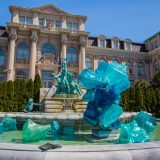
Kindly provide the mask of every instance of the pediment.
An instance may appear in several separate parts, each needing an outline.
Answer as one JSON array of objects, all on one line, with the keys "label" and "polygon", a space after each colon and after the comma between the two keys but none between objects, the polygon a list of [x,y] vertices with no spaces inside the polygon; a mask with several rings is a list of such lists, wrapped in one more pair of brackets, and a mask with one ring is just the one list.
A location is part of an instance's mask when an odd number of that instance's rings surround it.
[{"label": "pediment", "polygon": [[68,14],[68,13],[57,7],[51,4],[47,4],[49,5],[39,6],[41,7],[36,7],[32,8],[32,9],[44,12],[54,13],[61,14]]}]

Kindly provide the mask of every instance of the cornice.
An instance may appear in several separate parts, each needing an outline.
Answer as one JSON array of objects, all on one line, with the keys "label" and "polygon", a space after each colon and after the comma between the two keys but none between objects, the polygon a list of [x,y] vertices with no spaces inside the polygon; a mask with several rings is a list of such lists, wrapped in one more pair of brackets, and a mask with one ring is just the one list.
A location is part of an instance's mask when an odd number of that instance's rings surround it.
[{"label": "cornice", "polygon": [[129,53],[133,54],[140,55],[148,56],[148,53],[146,52],[132,51],[125,50],[119,49],[105,48],[91,46],[87,46],[88,51],[89,50],[93,50],[105,52],[111,51],[109,52],[116,52],[114,53],[119,52],[121,52],[125,54],[125,53],[128,54],[128,53],[131,54]]},{"label": "cornice", "polygon": [[34,13],[44,14],[57,16],[61,16],[62,18],[62,16],[66,17],[75,18],[79,18],[80,20],[80,18],[86,21],[87,20],[87,16],[78,15],[74,15],[69,13],[55,13],[44,11],[38,10],[40,9],[32,8],[25,8],[17,6],[10,6],[9,8],[10,12],[14,10],[19,11],[28,11]]}]

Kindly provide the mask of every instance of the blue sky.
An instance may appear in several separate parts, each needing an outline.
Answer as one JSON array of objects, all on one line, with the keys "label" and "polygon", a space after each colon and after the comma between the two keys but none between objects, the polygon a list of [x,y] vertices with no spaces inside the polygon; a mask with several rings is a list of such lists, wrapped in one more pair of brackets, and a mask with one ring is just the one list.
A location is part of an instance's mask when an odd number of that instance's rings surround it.
[{"label": "blue sky", "polygon": [[159,11],[160,7],[160,0],[0,0],[0,25],[5,25],[5,21],[6,22],[10,21],[10,14],[7,6],[14,5],[26,7],[30,7],[48,4],[51,3],[70,13],[84,15],[88,17],[86,25],[86,31],[89,31],[91,36],[96,36],[100,34],[104,34],[109,38],[116,36],[122,40],[126,38],[129,38],[134,41],[139,42],[143,42],[143,41],[157,32],[160,31],[160,15]]}]

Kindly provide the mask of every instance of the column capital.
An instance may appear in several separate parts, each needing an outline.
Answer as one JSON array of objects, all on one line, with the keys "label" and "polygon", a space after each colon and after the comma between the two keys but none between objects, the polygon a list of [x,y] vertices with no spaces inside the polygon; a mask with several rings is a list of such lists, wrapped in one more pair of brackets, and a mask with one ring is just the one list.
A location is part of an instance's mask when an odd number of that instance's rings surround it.
[{"label": "column capital", "polygon": [[38,36],[36,35],[31,35],[31,37],[30,37],[32,42],[37,42],[38,40]]},{"label": "column capital", "polygon": [[86,41],[81,41],[80,44],[81,46],[86,47],[87,43]]},{"label": "column capital", "polygon": [[16,40],[17,38],[17,34],[15,33],[9,33],[9,37],[8,35],[9,40]]},{"label": "column capital", "polygon": [[67,35],[66,34],[62,34],[61,37],[61,43],[65,45],[66,43],[67,45]]}]

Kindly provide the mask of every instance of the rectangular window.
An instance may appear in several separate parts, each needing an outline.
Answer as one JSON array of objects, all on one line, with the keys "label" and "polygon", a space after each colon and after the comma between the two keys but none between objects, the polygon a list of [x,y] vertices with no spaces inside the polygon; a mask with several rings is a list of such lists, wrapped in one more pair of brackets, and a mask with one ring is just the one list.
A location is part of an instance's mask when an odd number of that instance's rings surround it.
[{"label": "rectangular window", "polygon": [[40,27],[44,27],[45,25],[45,19],[44,18],[40,18],[39,21],[39,25]]},{"label": "rectangular window", "polygon": [[51,88],[53,84],[53,72],[47,71],[42,71],[41,73],[42,77],[43,87],[46,88]]},{"label": "rectangular window", "polygon": [[70,29],[71,31],[72,27],[72,22],[67,22],[67,29]]},{"label": "rectangular window", "polygon": [[78,23],[73,23],[73,30],[76,30],[77,32],[78,28]]},{"label": "rectangular window", "polygon": [[126,42],[126,50],[131,50],[131,44]]},{"label": "rectangular window", "polygon": [[104,40],[100,40],[100,46],[101,48],[105,48],[105,41]]},{"label": "rectangular window", "polygon": [[118,42],[117,41],[113,41],[113,47],[114,49],[118,49]]},{"label": "rectangular window", "polygon": [[28,77],[28,70],[26,69],[16,69],[16,78],[21,79],[27,79]]},{"label": "rectangular window", "polygon": [[27,17],[26,20],[26,24],[33,24],[33,18],[31,17]]},{"label": "rectangular window", "polygon": [[55,24],[56,28],[61,28],[62,26],[62,22],[57,20],[56,19]]},{"label": "rectangular window", "polygon": [[25,24],[25,16],[19,16],[19,21],[21,24]]}]

